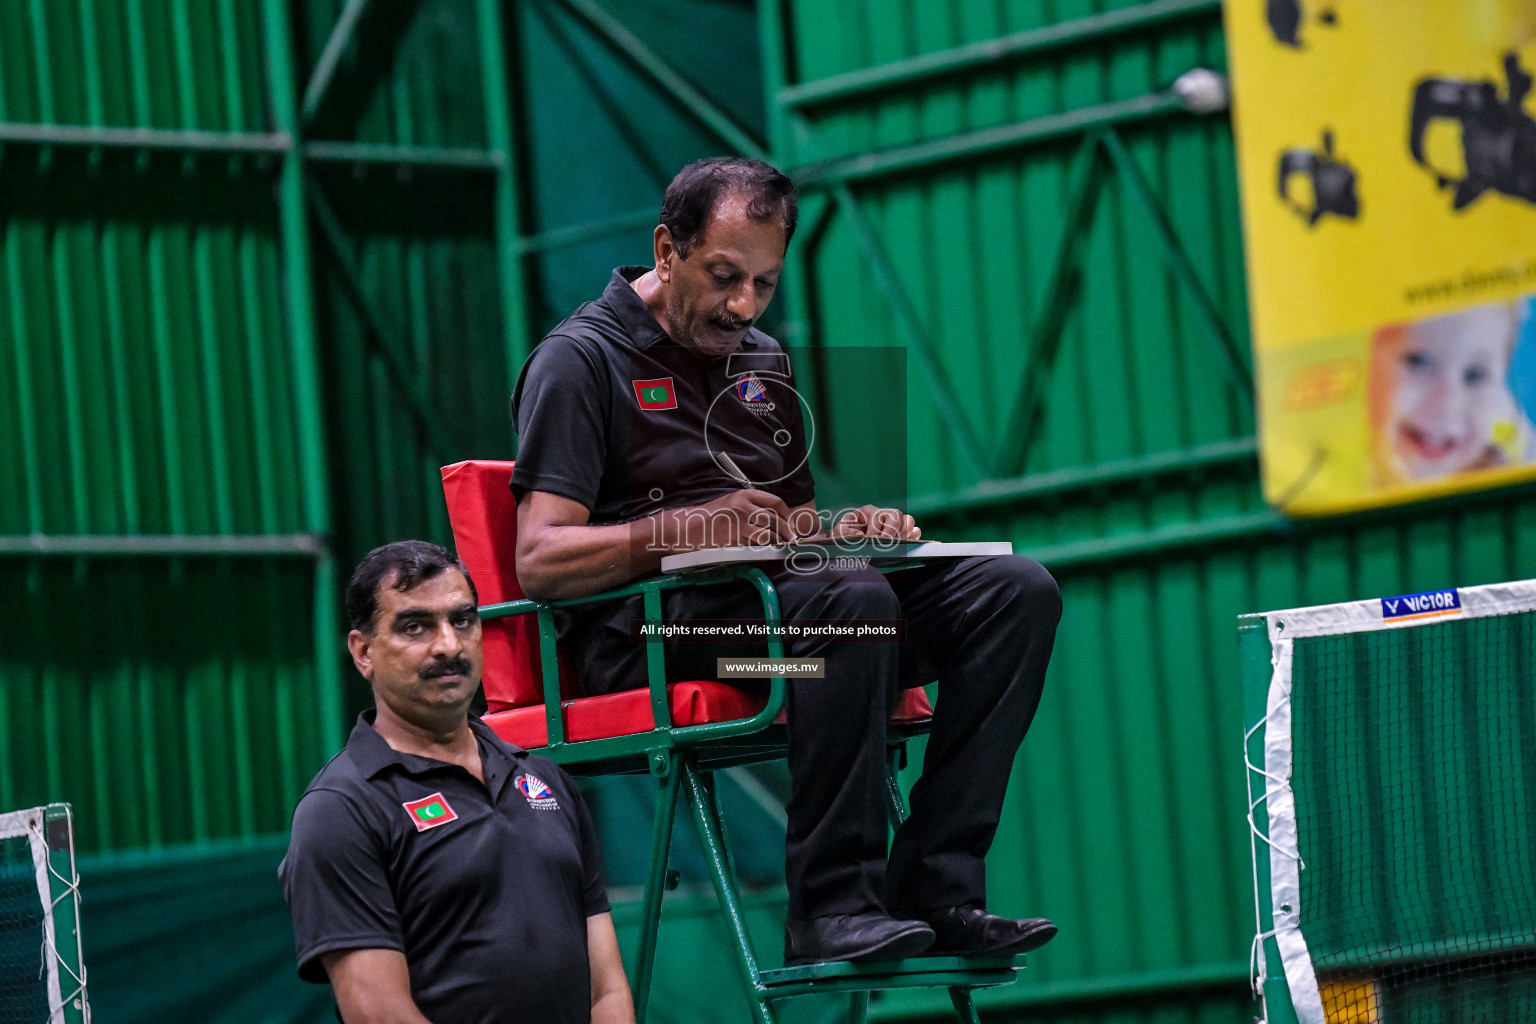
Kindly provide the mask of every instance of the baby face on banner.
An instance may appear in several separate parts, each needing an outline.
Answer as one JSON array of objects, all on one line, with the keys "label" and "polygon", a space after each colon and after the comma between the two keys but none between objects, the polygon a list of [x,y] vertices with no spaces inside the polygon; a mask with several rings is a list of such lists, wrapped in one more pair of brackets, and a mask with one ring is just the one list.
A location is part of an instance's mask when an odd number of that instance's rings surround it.
[{"label": "baby face on banner", "polygon": [[1377,335],[1378,357],[1385,356],[1390,366],[1391,399],[1381,433],[1397,474],[1409,480],[1425,480],[1522,461],[1521,444],[1531,431],[1509,388],[1507,378],[1516,327],[1512,307],[1501,303],[1385,329]]}]

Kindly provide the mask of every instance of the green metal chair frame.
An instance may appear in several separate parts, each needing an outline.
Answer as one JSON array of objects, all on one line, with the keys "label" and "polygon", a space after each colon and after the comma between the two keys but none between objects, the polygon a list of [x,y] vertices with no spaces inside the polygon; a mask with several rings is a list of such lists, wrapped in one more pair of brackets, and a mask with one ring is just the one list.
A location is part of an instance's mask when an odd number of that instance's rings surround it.
[{"label": "green metal chair frame", "polygon": [[[750,718],[674,727],[666,685],[663,640],[658,630],[647,635],[647,670],[654,729],[641,733],[572,742],[565,739],[553,610],[642,595],[644,622],[661,625],[663,592],[680,588],[746,582],[758,591],[769,630],[768,656],[784,657],[778,592],[772,580],[758,567],[726,565],[692,572],[664,574],[589,596],[545,602],[522,599],[480,607],[483,621],[528,614],[537,616],[541,677],[549,745],[542,752],[576,775],[650,774],[658,785],[637,952],[631,982],[638,1024],[645,1020],[658,939],[663,892],[670,887],[667,865],[679,792],[685,793],[757,1024],[774,1024],[772,1002],[809,993],[847,993],[852,1024],[864,1024],[871,990],[918,987],[947,987],[957,1018],[965,1024],[980,1024],[970,995],[973,989],[1012,984],[1026,957],[923,957],[891,962],[829,962],[767,970],[760,968],[748,933],[714,778],[715,769],[781,758],[786,748],[785,729],[775,723],[785,699],[785,678],[772,678],[764,707]],[[908,725],[893,732],[887,770],[888,809],[893,826],[905,819],[906,809],[895,774],[908,738],[926,730]],[[917,563],[883,566],[888,572]]]}]

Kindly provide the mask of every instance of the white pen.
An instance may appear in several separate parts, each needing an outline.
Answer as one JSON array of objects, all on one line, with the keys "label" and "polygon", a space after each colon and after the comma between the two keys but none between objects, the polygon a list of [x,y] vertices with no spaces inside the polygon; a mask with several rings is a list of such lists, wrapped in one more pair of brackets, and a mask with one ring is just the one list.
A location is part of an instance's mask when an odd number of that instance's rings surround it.
[{"label": "white pen", "polygon": [[735,480],[744,486],[750,488],[752,483],[742,470],[737,466],[728,454],[722,451],[714,453],[715,461]]}]

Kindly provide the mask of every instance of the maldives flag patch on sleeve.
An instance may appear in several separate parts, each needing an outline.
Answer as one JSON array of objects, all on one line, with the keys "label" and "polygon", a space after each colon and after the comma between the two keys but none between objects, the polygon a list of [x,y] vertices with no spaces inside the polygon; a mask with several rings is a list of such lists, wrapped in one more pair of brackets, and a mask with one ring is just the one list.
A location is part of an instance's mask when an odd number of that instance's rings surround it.
[{"label": "maldives flag patch on sleeve", "polygon": [[455,820],[457,816],[441,793],[435,793],[427,797],[412,801],[404,802],[403,806],[407,811],[419,833]]},{"label": "maldives flag patch on sleeve", "polygon": [[647,411],[673,410],[678,407],[672,377],[632,381],[640,408]]}]

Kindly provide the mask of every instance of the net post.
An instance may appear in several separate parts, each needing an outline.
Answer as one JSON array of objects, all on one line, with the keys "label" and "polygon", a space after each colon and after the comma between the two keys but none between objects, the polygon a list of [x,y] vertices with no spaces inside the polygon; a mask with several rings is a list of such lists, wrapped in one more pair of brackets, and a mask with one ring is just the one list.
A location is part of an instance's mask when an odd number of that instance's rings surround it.
[{"label": "net post", "polygon": [[1297,1024],[1278,947],[1273,937],[1274,925],[1271,898],[1270,847],[1259,837],[1268,835],[1268,815],[1265,801],[1267,785],[1264,775],[1253,766],[1263,767],[1265,755],[1265,721],[1272,674],[1272,649],[1266,616],[1258,613],[1238,617],[1238,640],[1244,711],[1245,758],[1251,822],[1250,843],[1253,851],[1255,904],[1259,941],[1258,956],[1263,958],[1264,981],[1262,995],[1267,1024]]},{"label": "net post", "polygon": [[43,838],[46,843],[55,952],[58,965],[62,1006],[53,1009],[49,1024],[90,1024],[90,1009],[87,994],[79,914],[79,879],[76,869],[71,805],[67,803],[52,803],[45,806],[43,818]]}]

